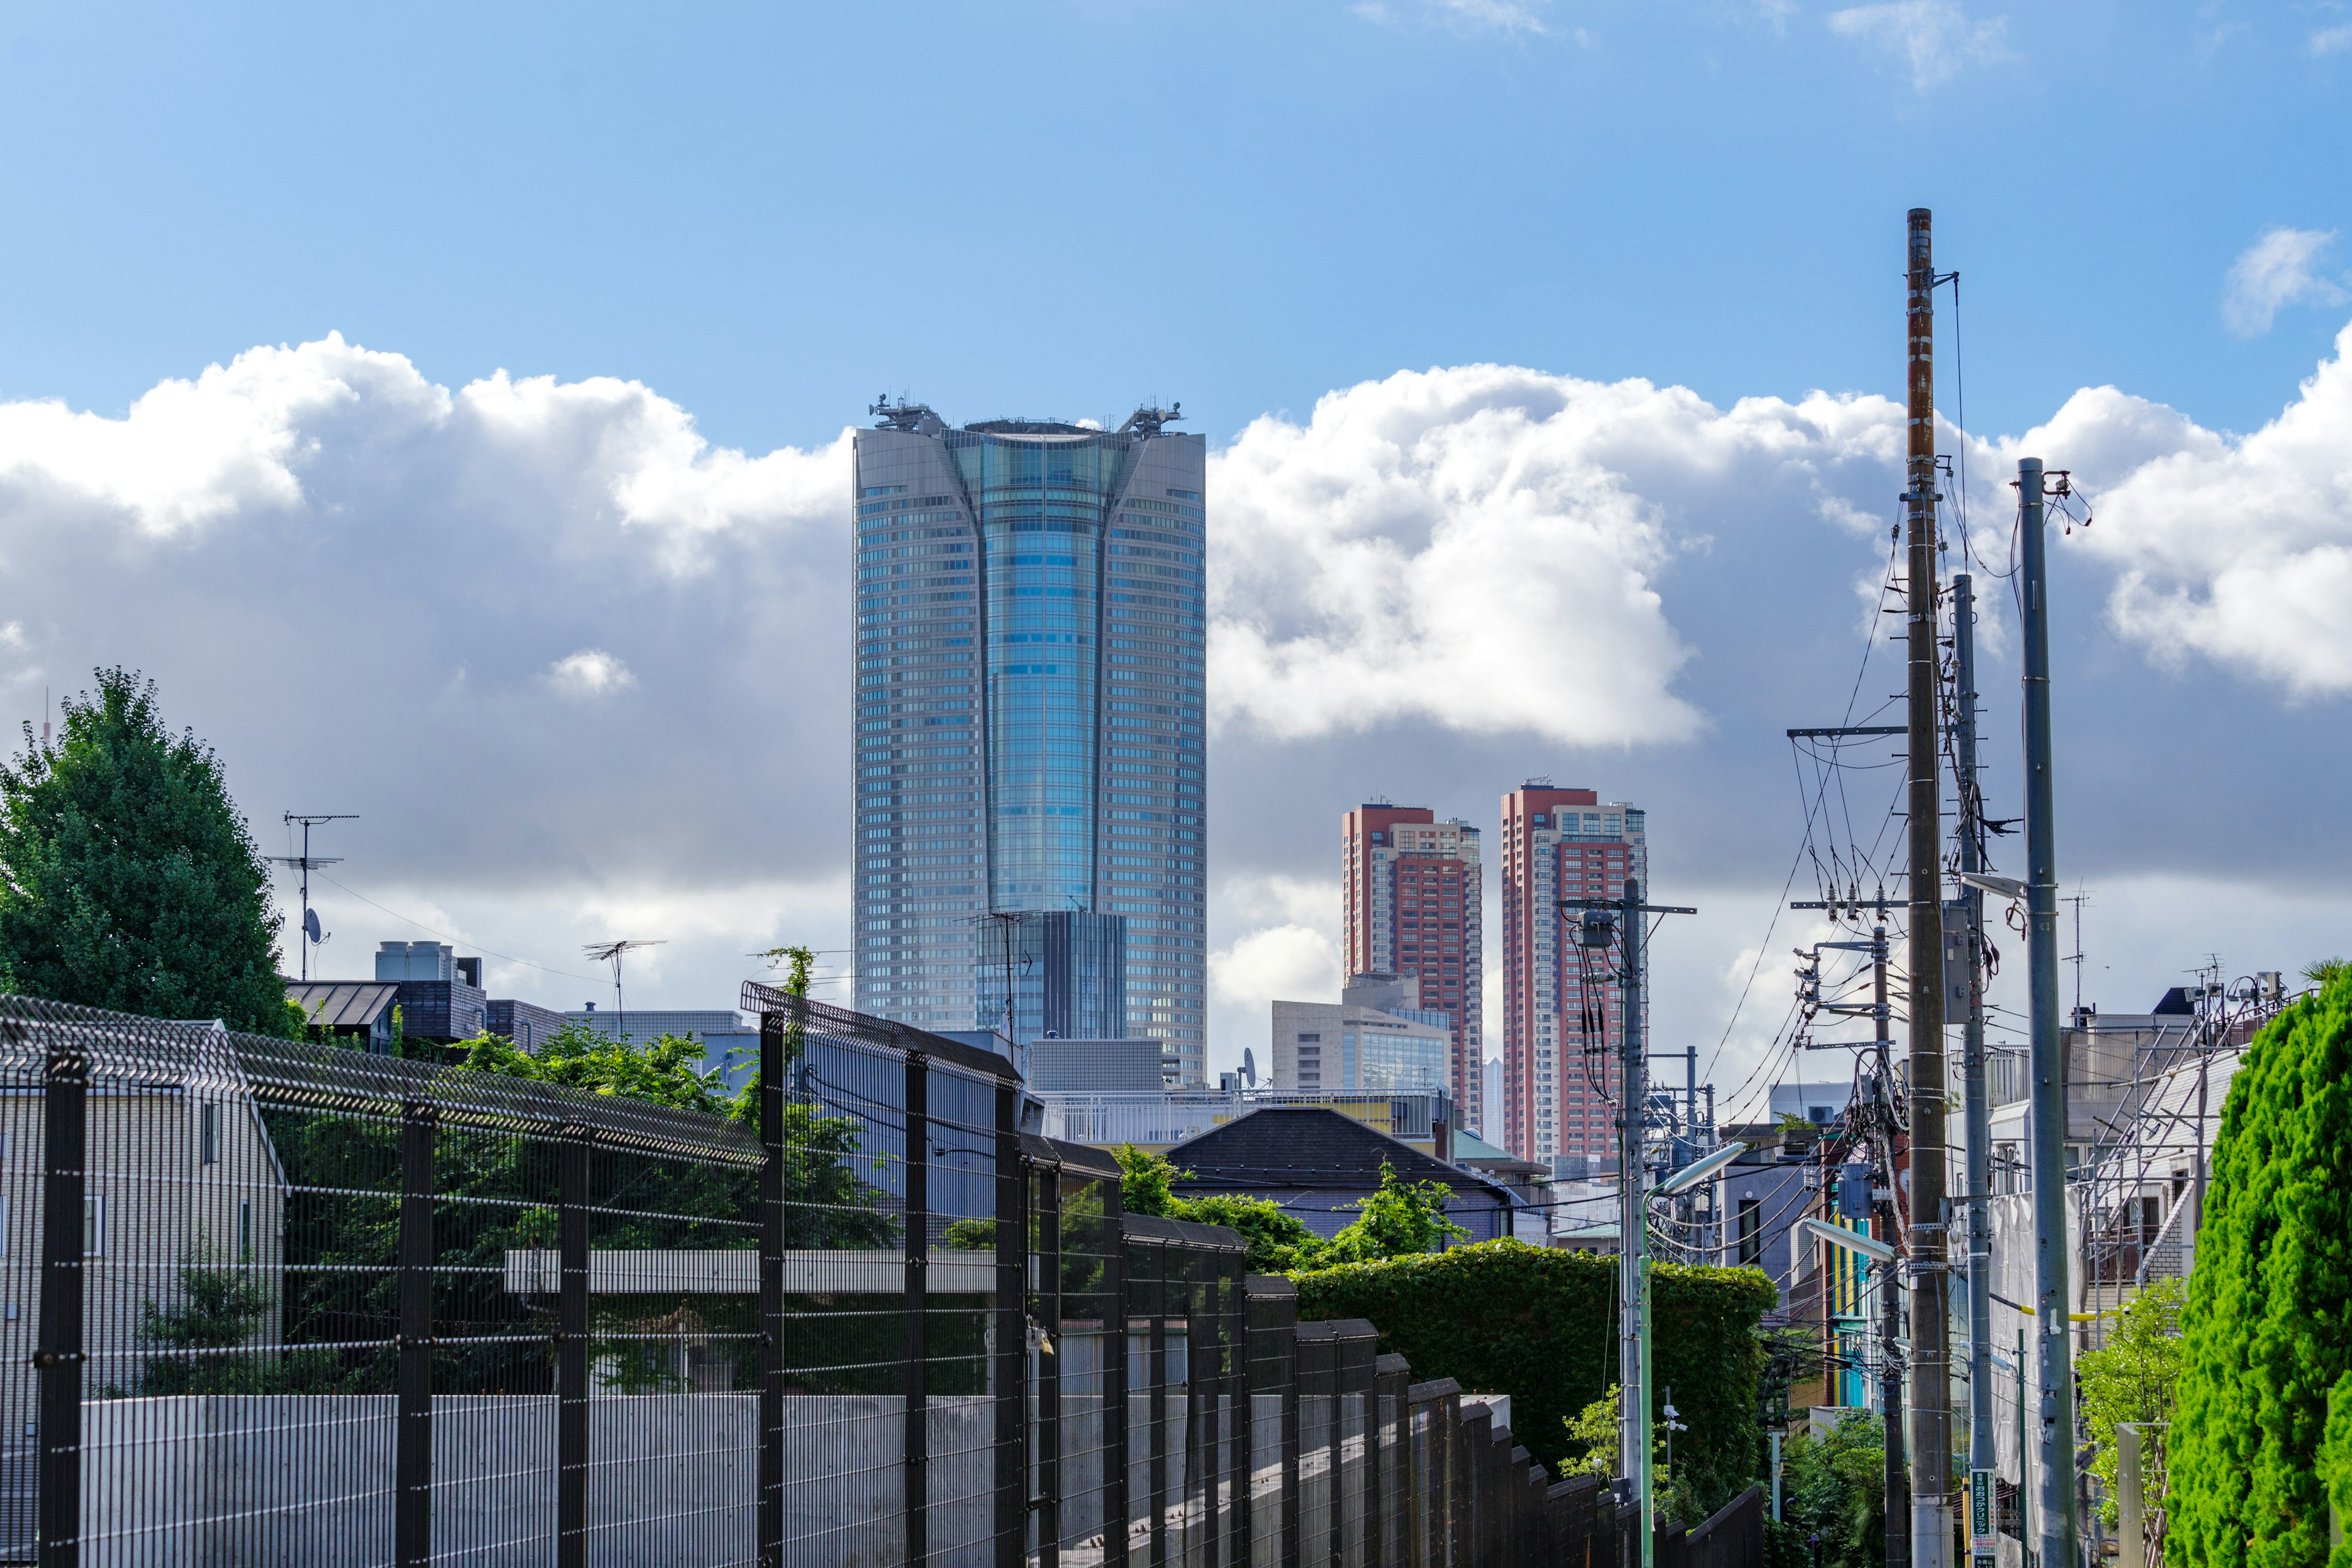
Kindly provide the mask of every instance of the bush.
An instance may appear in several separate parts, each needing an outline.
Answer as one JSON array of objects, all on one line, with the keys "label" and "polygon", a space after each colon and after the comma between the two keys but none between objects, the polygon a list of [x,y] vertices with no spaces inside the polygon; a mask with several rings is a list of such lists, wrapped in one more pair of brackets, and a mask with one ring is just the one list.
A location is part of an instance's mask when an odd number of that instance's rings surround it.
[{"label": "bush", "polygon": [[[1366,1319],[1379,1330],[1381,1350],[1405,1355],[1419,1380],[1452,1377],[1468,1391],[1506,1393],[1512,1397],[1514,1436],[1559,1474],[1571,1469],[1587,1447],[1570,1436],[1569,1423],[1617,1383],[1616,1260],[1500,1241],[1296,1275],[1302,1320]],[[1654,1410],[1668,1387],[1689,1431],[1675,1436],[1675,1460],[1702,1513],[1714,1511],[1755,1479],[1758,1452],[1758,1385],[1763,1357],[1757,1331],[1761,1314],[1778,1302],[1776,1289],[1760,1270],[1658,1264],[1653,1275]]]},{"label": "bush", "polygon": [[2182,1313],[2183,1363],[2169,1448],[2169,1543],[2192,1568],[2314,1568],[2329,1556],[2326,1463],[2331,1394],[2352,1370],[2352,974],[2335,968],[2320,991],[2289,1006],[2256,1037],[2234,1079],[2222,1114],[2196,1263]]},{"label": "bush", "polygon": [[1854,1415],[1822,1432],[1800,1434],[1785,1445],[1783,1454],[1783,1522],[1770,1529],[1767,1557],[1775,1564],[1819,1564],[1819,1568],[1878,1568],[1885,1559],[1885,1429],[1878,1415]]}]

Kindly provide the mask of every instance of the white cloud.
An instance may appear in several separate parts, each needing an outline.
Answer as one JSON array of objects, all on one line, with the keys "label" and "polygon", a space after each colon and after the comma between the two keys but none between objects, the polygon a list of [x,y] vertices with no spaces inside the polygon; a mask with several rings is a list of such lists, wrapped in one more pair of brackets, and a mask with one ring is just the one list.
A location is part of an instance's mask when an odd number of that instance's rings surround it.
[{"label": "white cloud", "polygon": [[1702,717],[1674,686],[1689,653],[1671,624],[1654,579],[1675,552],[1706,548],[1706,528],[1744,521],[1764,491],[1783,490],[1800,511],[1863,516],[1830,482],[1848,465],[1879,475],[1900,437],[1895,406],[1874,398],[1751,399],[1720,411],[1688,391],[1633,381],[1602,384],[1509,366],[1476,365],[1395,375],[1324,396],[1306,425],[1264,416],[1212,461],[1220,526],[1210,577],[1212,720],[1296,738],[1423,719],[1472,733],[1523,730],[1558,742],[1616,746],[1678,741],[1698,731]]},{"label": "white cloud", "polygon": [[1905,58],[1916,89],[1926,91],[1952,79],[1968,66],[1995,63],[2010,58],[2005,16],[1980,22],[1971,18],[1956,0],[1894,0],[1851,7],[1831,13],[1828,26],[1839,35],[1869,42]]},{"label": "white cloud", "polygon": [[569,696],[593,698],[637,686],[636,678],[622,661],[602,649],[583,649],[554,662],[549,668],[549,679],[558,691]]},{"label": "white cloud", "polygon": [[2307,230],[2279,226],[2266,230],[2232,265],[2226,279],[2222,306],[2223,320],[2233,332],[2243,337],[2258,336],[2270,331],[2279,310],[2295,303],[2338,304],[2349,298],[2340,284],[2314,271],[2315,263],[2336,237],[2334,230]]},{"label": "white cloud", "polygon": [[2316,58],[2352,50],[2352,25],[2339,25],[2318,30],[2312,35],[2307,43],[2308,52]]},{"label": "white cloud", "polygon": [[2106,387],[2078,392],[2044,428],[2019,442],[2084,478],[2097,522],[2073,541],[2120,570],[2108,606],[2115,626],[2164,663],[2195,652],[2305,697],[2352,690],[2352,328],[2347,328],[2295,402],[2259,430],[2239,438],[2204,429],[2175,413]]}]

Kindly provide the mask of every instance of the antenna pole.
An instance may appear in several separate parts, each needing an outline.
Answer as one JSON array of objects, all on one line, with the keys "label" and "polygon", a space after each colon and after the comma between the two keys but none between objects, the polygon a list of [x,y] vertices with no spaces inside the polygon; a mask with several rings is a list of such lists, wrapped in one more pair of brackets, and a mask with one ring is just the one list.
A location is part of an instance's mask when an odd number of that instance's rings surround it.
[{"label": "antenna pole", "polygon": [[1941,728],[1936,552],[1937,541],[1932,263],[1929,210],[1916,207],[1908,213],[1907,648],[1909,1107],[1907,1253],[1912,1291],[1909,1388],[1912,1492],[1909,1531],[1914,1568],[1947,1568],[1948,1556],[1949,1377],[1948,1345],[1946,1079],[1939,781]]},{"label": "antenna pole", "polygon": [[272,861],[298,868],[299,875],[299,896],[303,910],[303,921],[298,941],[301,954],[299,973],[302,983],[308,983],[308,956],[311,940],[309,927],[312,918],[308,879],[311,868],[340,863],[340,857],[314,858],[310,854],[310,832],[312,826],[338,820],[357,820],[357,814],[300,814],[286,812],[281,818],[288,825],[300,824],[302,830],[302,848],[299,857],[269,857]]}]

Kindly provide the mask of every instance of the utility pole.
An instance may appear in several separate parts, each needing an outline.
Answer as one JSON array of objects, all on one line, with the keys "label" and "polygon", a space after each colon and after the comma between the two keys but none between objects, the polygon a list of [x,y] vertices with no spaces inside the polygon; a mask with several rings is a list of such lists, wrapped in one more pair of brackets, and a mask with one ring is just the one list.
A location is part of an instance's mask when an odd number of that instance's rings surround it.
[{"label": "utility pole", "polygon": [[1913,1470],[1911,1533],[1915,1568],[1948,1568],[1950,1425],[1948,1345],[1946,1081],[1941,877],[1939,670],[1936,574],[1937,492],[1932,266],[1929,210],[1916,207],[1908,213],[1907,648],[1909,1089],[1908,1263],[1914,1291],[1909,1373]]},{"label": "utility pole", "polygon": [[337,820],[356,820],[358,814],[300,814],[286,812],[282,819],[289,826],[299,824],[302,830],[302,850],[299,856],[269,857],[271,860],[299,870],[299,896],[303,910],[300,935],[297,940],[301,951],[299,976],[302,982],[308,982],[308,956],[311,946],[326,940],[310,905],[308,879],[310,870],[341,862],[341,857],[312,857],[310,852],[310,835],[312,826]]},{"label": "utility pole", "polygon": [[2064,1061],[2060,1032],[2056,887],[2042,463],[2030,457],[2020,461],[2026,800],[2028,932],[2032,1086],[2032,1174],[2037,1237],[2036,1314],[2040,1415],[2040,1568],[2077,1568],[2076,1458],[2069,1321],[2065,1146],[2068,1130]]},{"label": "utility pole", "polygon": [[[1995,1517],[1989,1199],[1990,1166],[1982,951],[1982,889],[1964,880],[1959,894],[1958,969],[1965,974],[1964,1057],[1965,1176],[1969,1251],[1970,1535],[1971,1568],[1994,1568],[1997,1521]],[[1981,796],[1978,775],[1972,576],[1964,573],[1953,578],[1955,644],[1954,758],[1959,821],[1958,867],[1963,873],[1981,872]]]},{"label": "utility pole", "polygon": [[[1912,1568],[1911,1521],[1906,1500],[1914,1494],[1905,1467],[1902,1380],[1897,1345],[1900,1335],[1900,1258],[1892,1257],[1879,1268],[1881,1321],[1880,1389],[1884,1440],[1885,1557],[1887,1568]],[[1873,943],[1875,1041],[1874,1139],[1881,1146],[1878,1165],[1885,1177],[1887,1196],[1873,1204],[1877,1229],[1893,1249],[1900,1230],[1894,1198],[1898,1170],[1895,1150],[1896,1128],[1887,994],[1888,945],[1884,923],[1874,927]]]},{"label": "utility pole", "polygon": [[1695,909],[1645,904],[1637,879],[1626,879],[1621,900],[1585,898],[1559,900],[1560,910],[1579,910],[1578,939],[1581,947],[1606,952],[1615,941],[1621,954],[1619,979],[1622,994],[1619,1139],[1620,1186],[1620,1501],[1638,1504],[1638,1554],[1628,1568],[1654,1568],[1655,1510],[1651,1454],[1652,1428],[1648,1393],[1652,1361],[1650,1272],[1646,1227],[1648,1184],[1643,1136],[1649,1097],[1643,1016],[1644,916],[1696,913]]}]

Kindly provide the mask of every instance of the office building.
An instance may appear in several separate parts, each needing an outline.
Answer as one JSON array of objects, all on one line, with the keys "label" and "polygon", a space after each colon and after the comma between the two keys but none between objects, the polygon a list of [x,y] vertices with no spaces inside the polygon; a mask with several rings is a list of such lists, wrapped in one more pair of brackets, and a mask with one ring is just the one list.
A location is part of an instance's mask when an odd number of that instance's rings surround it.
[{"label": "office building", "polygon": [[1452,1037],[1447,1086],[1465,1125],[1481,1126],[1487,1116],[1484,1105],[1481,922],[1483,887],[1479,829],[1457,817],[1440,822],[1428,807],[1369,803],[1343,816],[1343,974],[1382,973],[1412,977],[1419,983],[1420,1007],[1450,1015]]},{"label": "office building", "polygon": [[1163,1040],[1190,1084],[1204,1081],[1203,439],[1162,428],[1173,414],[1142,409],[1115,431],[1053,422],[1004,419],[950,428],[928,407],[878,406],[882,421],[854,442],[856,1008],[931,1029],[1001,1026],[1003,1004],[981,973],[987,915],[1060,910],[1123,918],[1125,1034]]},{"label": "office building", "polygon": [[1593,790],[1558,788],[1538,778],[1503,797],[1500,869],[1504,984],[1503,1105],[1482,1132],[1522,1159],[1549,1164],[1557,1175],[1577,1176],[1614,1163],[1622,1005],[1611,956],[1581,949],[1557,906],[1562,897],[1619,897],[1629,875],[1648,888],[1644,813],[1623,803],[1602,804]]},{"label": "office building", "polygon": [[1275,1089],[1298,1092],[1445,1090],[1450,1078],[1451,1033],[1445,1023],[1356,1003],[1323,1004],[1278,1000],[1272,1002],[1272,1072]]},{"label": "office building", "polygon": [[1000,911],[982,917],[976,986],[978,1018],[1026,1047],[1045,1038],[1108,1040],[1126,1038],[1125,916],[1066,910]]}]

